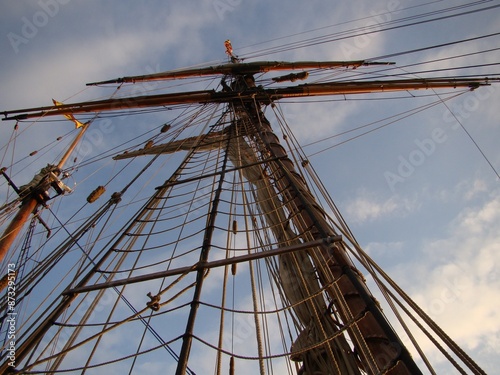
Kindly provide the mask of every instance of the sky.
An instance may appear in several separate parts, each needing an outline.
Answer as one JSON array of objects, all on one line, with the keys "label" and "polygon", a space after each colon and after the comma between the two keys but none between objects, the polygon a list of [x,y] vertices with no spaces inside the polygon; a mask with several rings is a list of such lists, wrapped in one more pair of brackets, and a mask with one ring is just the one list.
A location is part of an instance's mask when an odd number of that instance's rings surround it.
[{"label": "sky", "polygon": [[[354,100],[339,98],[335,101],[306,104],[286,103],[282,107],[289,124],[362,247],[490,374],[500,365],[500,185],[499,120],[500,84],[493,84],[444,102],[393,123],[386,119],[438,100],[444,93],[424,92],[432,95],[412,98],[422,92],[406,95],[406,100]],[[85,87],[85,83],[132,75],[140,75],[202,64],[226,61],[224,40],[231,39],[235,54],[254,60],[335,60],[374,59],[396,62],[396,74],[418,73],[424,76],[460,74],[494,75],[498,68],[493,66],[419,73],[428,70],[499,63],[499,36],[458,44],[448,43],[498,32],[500,21],[500,1],[487,1],[461,11],[492,7],[486,11],[380,32],[379,24],[426,12],[463,5],[470,1],[385,0],[381,1],[245,1],[240,0],[160,1],[118,1],[40,0],[36,1],[3,1],[0,5],[0,111],[50,105],[52,98],[67,102],[109,95],[109,90]],[[379,120],[388,126],[347,142],[349,135],[332,138],[336,134]],[[17,147],[29,150],[32,144],[63,132],[63,124],[41,130],[33,130],[35,135]],[[109,129],[104,123],[92,142],[95,151],[106,147],[106,136],[119,137],[114,122]],[[339,38],[340,32],[359,29],[372,26],[375,32],[348,38]],[[3,121],[0,125],[0,140],[3,147],[11,135],[13,123]],[[448,45],[415,53],[400,53],[441,44]],[[27,179],[32,170],[17,171],[19,179]],[[2,148],[2,163],[8,163]],[[470,54],[454,60],[448,57]],[[471,54],[491,49],[488,53]]]}]

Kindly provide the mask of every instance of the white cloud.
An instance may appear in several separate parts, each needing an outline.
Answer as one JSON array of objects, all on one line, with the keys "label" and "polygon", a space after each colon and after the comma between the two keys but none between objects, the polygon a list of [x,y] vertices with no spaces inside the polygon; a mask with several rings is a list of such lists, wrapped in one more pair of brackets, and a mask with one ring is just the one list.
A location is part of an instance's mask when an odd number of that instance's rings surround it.
[{"label": "white cloud", "polygon": [[[348,118],[356,111],[356,104],[353,102],[343,102],[340,107],[335,101],[330,105],[325,106],[324,103],[314,103],[289,104],[281,106],[287,122],[300,143],[308,143],[317,141],[336,133],[346,125]],[[315,152],[315,146],[307,149],[308,152]],[[336,143],[339,139],[333,138],[329,143]],[[321,148],[326,147],[322,142]]]},{"label": "white cloud", "polygon": [[417,265],[406,265],[405,275],[414,275],[412,290],[416,302],[455,340],[468,351],[475,349],[498,356],[500,352],[498,341],[500,333],[500,300],[499,296],[500,282],[500,196],[497,195],[480,207],[463,210],[451,224],[449,233],[426,244],[424,249],[425,257],[420,258],[426,262]]},{"label": "white cloud", "polygon": [[437,193],[438,197],[442,202],[465,201],[470,201],[475,198],[479,197],[483,194],[488,192],[489,188],[487,182],[482,179],[475,179],[473,180],[464,180],[458,183],[453,190],[444,189]]},{"label": "white cloud", "polygon": [[[420,194],[419,202],[425,207],[436,201],[448,203],[460,208],[444,229],[439,229],[439,218],[435,226],[436,232],[420,234],[417,241],[397,242],[372,242],[364,248],[375,259],[387,263],[384,268],[396,280],[402,285],[419,306],[436,321],[438,325],[489,373],[500,363],[492,358],[500,358],[500,300],[499,296],[500,284],[500,191],[495,185],[492,189],[484,180],[478,179],[459,183],[455,186],[432,193]],[[373,193],[358,191],[357,198],[348,204],[348,213],[351,218],[363,222],[391,216],[396,217],[411,213],[411,209],[397,209],[402,199],[395,196],[385,199],[377,199]],[[424,336],[414,328],[414,333],[433,363],[437,365],[438,373],[446,373],[449,369],[441,371],[440,366],[445,366],[446,360]],[[417,207],[414,201],[409,207]],[[415,225],[415,231],[419,232],[419,227]]]},{"label": "white cloud", "polygon": [[[117,78],[123,75],[150,73],[146,70],[148,64],[159,62],[162,56],[166,56],[180,66],[193,63],[203,51],[201,30],[216,19],[216,12],[200,12],[201,8],[208,8],[210,4],[190,5],[177,3],[145,16],[143,8],[136,12],[128,7],[115,9],[116,13],[123,15],[120,21],[107,19],[105,10],[98,8],[92,17],[92,27],[77,33],[60,32],[62,28],[73,27],[68,25],[79,11],[82,17],[89,11],[88,7],[81,8],[76,4],[70,4],[48,21],[46,25],[24,44],[20,46],[17,54],[11,49],[7,49],[5,56],[11,63],[4,66],[0,78],[4,87],[9,87],[9,97],[3,98],[3,105],[22,106],[47,104],[51,97],[57,96],[62,100],[84,87],[85,83],[93,80]],[[19,75],[22,71],[23,82],[30,82],[29,95],[25,94],[27,87],[19,84]],[[11,21],[11,30],[17,30],[21,21],[16,18]],[[41,12],[37,6],[30,11],[25,9],[25,16],[29,17],[33,12]],[[129,24],[132,13],[134,16],[133,27]],[[177,66],[160,67],[166,70]],[[175,54],[167,52],[175,50]]]},{"label": "white cloud", "polygon": [[379,258],[384,255],[389,255],[402,252],[403,246],[403,242],[392,242],[386,243],[376,242],[372,242],[366,245],[364,249],[371,257],[375,258]]},{"label": "white cloud", "polygon": [[348,222],[359,223],[376,220],[385,217],[391,216],[402,217],[406,216],[413,211],[418,208],[418,202],[414,199],[405,198],[398,195],[393,195],[386,199],[376,197],[374,193],[369,192],[366,190],[361,190],[357,192],[357,197],[347,203],[346,213],[348,218]]}]

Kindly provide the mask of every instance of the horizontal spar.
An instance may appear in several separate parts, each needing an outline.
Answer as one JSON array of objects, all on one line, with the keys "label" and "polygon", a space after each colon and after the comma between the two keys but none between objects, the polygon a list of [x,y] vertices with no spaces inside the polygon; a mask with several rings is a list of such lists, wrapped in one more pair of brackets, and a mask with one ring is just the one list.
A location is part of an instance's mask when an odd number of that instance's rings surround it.
[{"label": "horizontal spar", "polygon": [[119,286],[141,282],[183,274],[199,270],[207,269],[245,262],[284,254],[303,250],[318,246],[331,246],[333,243],[342,241],[342,235],[336,235],[295,245],[280,247],[271,250],[216,260],[209,262],[201,263],[199,262],[194,265],[137,276],[124,279],[110,281],[98,284],[83,286],[68,290],[63,293],[65,295],[70,295]]},{"label": "horizontal spar", "polygon": [[220,74],[227,75],[240,75],[262,73],[273,71],[316,69],[357,68],[361,66],[378,65],[391,65],[395,63],[391,62],[369,62],[362,60],[356,60],[352,61],[302,61],[296,62],[274,61],[261,61],[246,63],[232,63],[196,68],[174,70],[146,75],[130,76],[104,81],[88,83],[87,86],[108,84],[125,83],[127,82],[132,83],[148,81],[176,79],[192,77],[197,77]]},{"label": "horizontal spar", "polygon": [[[108,111],[149,107],[159,107],[167,105],[183,104],[188,103],[201,103],[208,102],[215,92],[213,91],[197,91],[182,93],[175,93],[155,95],[131,97],[112,99],[107,99],[96,101],[90,101],[75,103],[71,103],[54,106],[48,106],[31,108],[8,111],[3,112],[4,116],[3,120],[21,120],[30,118],[50,116]],[[9,116],[14,114],[18,114],[10,117]]]},{"label": "horizontal spar", "polygon": [[219,103],[237,101],[251,101],[255,100],[266,103],[284,98],[295,97],[341,95],[383,92],[404,91],[427,89],[458,88],[465,88],[474,89],[483,85],[488,85],[492,82],[498,82],[500,78],[471,79],[417,79],[381,81],[340,82],[311,84],[306,84],[288,87],[271,89],[253,88],[242,91],[227,91],[217,92],[211,90],[164,94],[92,101],[61,105],[5,111],[3,120],[21,120],[31,118],[73,114],[102,112],[129,109],[160,107],[182,104],[207,103]]}]

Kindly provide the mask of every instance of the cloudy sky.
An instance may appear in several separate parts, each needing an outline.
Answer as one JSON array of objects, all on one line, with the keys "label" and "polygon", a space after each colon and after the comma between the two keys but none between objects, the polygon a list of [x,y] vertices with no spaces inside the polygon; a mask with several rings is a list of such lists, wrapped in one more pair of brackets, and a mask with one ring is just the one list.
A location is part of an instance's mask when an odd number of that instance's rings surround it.
[{"label": "cloudy sky", "polygon": [[[207,63],[226,61],[223,42],[231,38],[235,53],[248,60],[330,60],[375,59],[397,62],[389,73],[409,76],[495,75],[500,57],[498,36],[484,37],[498,32],[500,27],[500,1],[419,0],[349,1],[244,1],[240,0],[158,1],[117,1],[41,0],[37,1],[3,1],[0,7],[0,110],[50,105],[52,98],[69,102],[107,95],[105,90],[85,87],[85,83],[131,75],[139,75]],[[308,112],[302,104],[291,101],[282,107],[290,125],[361,245],[456,340],[491,374],[500,364],[500,185],[499,120],[500,86],[492,85],[440,103],[441,98],[450,96],[449,91],[407,94],[402,100],[354,100],[342,98],[327,102],[309,104]],[[352,140],[348,138],[361,132],[335,136],[342,132],[375,122],[385,127]],[[1,147],[10,139],[13,123],[0,123]],[[47,128],[36,136],[49,138],[61,131]],[[408,112],[436,102],[432,108],[407,116]],[[451,43],[477,37],[482,37],[468,43]],[[443,14],[437,11],[453,7],[457,9]],[[424,19],[414,16],[434,12]],[[2,149],[2,163],[8,163]],[[417,53],[402,52],[423,49]],[[432,22],[420,21],[442,18]]]}]

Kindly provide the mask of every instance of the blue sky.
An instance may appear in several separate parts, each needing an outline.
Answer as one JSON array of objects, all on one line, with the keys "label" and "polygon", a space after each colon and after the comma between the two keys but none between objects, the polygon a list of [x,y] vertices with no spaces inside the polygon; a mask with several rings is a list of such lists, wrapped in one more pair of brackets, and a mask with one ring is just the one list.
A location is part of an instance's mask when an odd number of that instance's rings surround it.
[{"label": "blue sky", "polygon": [[[456,340],[490,373],[500,365],[500,189],[498,176],[463,129],[468,131],[496,171],[500,171],[500,154],[498,150],[500,85],[483,88],[438,105],[354,140],[334,146],[348,137],[327,138],[339,133],[440,100],[433,92],[419,92],[414,95],[431,94],[427,97],[398,100],[342,100],[307,104],[290,102],[282,107],[290,126],[361,244],[429,313]],[[218,0],[196,1],[115,1],[42,0],[2,2],[0,6],[0,110],[50,105],[52,98],[69,102],[109,95],[109,90],[86,88],[85,83],[131,75],[139,75],[206,63],[226,61],[223,40],[231,39],[236,54],[252,60],[332,60],[367,59],[498,32],[500,25],[500,8],[435,22],[343,39],[332,37],[336,33],[397,20],[407,16],[469,3],[465,1],[319,1],[266,1]],[[499,62],[499,51],[430,63],[425,62],[499,47],[497,36],[476,41],[390,57],[400,68],[417,62],[421,65],[390,71],[399,74]],[[33,132],[36,136],[19,145],[20,150],[30,150],[30,143],[50,139],[64,131],[64,124]],[[439,71],[436,75],[467,74],[490,74],[499,71],[496,66],[462,70]],[[0,138],[2,147],[10,137],[13,123],[1,122]],[[260,52],[302,41],[304,46],[271,53]],[[18,179],[26,179],[41,166],[34,163],[23,173],[18,170]],[[335,41],[315,44],[306,41],[329,35]],[[498,5],[500,1],[491,1],[466,10]],[[95,149],[104,148],[107,141],[96,138]],[[116,128],[109,136],[118,137]]]}]

